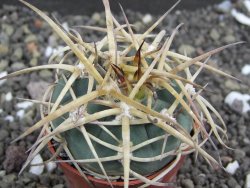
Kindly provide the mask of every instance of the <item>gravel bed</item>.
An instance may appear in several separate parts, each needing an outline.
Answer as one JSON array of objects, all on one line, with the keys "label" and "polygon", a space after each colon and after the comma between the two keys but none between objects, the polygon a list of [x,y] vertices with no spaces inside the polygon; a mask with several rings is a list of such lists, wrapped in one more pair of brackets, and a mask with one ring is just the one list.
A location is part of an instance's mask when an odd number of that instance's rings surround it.
[{"label": "gravel bed", "polygon": [[[239,167],[234,174],[230,174],[221,169],[212,169],[200,155],[196,161],[194,155],[188,156],[184,165],[177,176],[176,186],[186,188],[214,187],[219,188],[239,188],[245,186],[246,177],[250,172],[250,113],[241,114],[242,104],[235,105],[231,109],[224,101],[225,97],[232,91],[237,91],[243,94],[250,94],[250,75],[242,75],[241,70],[250,60],[250,48],[249,44],[250,38],[250,27],[239,23],[228,13],[219,13],[215,6],[193,11],[176,11],[168,16],[154,33],[164,29],[170,34],[179,23],[185,24],[177,35],[171,48],[180,52],[184,52],[193,57],[207,51],[226,44],[238,41],[245,41],[246,43],[232,47],[212,57],[210,63],[222,70],[233,75],[242,80],[242,85],[238,82],[216,75],[208,71],[203,71],[197,82],[203,85],[209,83],[207,89],[213,92],[202,93],[214,106],[222,116],[228,128],[228,145],[234,150],[226,149],[220,145],[217,146],[224,166],[231,162],[235,161],[239,162]],[[49,171],[45,169],[42,175],[37,176],[26,171],[18,177],[18,172],[27,156],[25,152],[34,142],[38,133],[31,135],[16,143],[9,143],[39,119],[39,108],[35,105],[24,104],[16,105],[21,102],[17,97],[39,99],[43,90],[53,81],[53,72],[46,70],[0,82],[0,184],[1,188],[18,187],[52,187],[57,188],[66,187],[65,181],[60,170]],[[7,6],[3,5],[0,9],[0,75],[4,75],[6,70],[9,73],[27,67],[46,64],[50,55],[64,44],[55,34],[47,24],[31,11],[24,7]],[[95,13],[91,16],[63,16],[55,12],[53,14],[64,26],[87,25],[105,26],[104,13]],[[142,31],[155,21],[158,16],[145,15],[127,10],[128,20],[135,25],[135,31]],[[86,41],[97,41],[104,34],[78,29]],[[42,151],[43,160],[49,159],[49,151]],[[208,143],[206,147],[209,152],[214,152],[213,148]],[[116,16],[120,22],[125,23],[121,14]],[[240,4],[234,5],[243,9]]]}]

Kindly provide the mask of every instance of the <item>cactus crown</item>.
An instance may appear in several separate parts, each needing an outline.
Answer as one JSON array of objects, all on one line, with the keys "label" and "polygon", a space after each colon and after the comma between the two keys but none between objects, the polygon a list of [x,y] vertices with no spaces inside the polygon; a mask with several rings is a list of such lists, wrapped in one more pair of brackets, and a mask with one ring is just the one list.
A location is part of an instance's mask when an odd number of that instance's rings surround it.
[{"label": "cactus crown", "polygon": [[[203,68],[225,76],[235,78],[206,64],[210,56],[228,47],[236,44],[232,44],[221,47],[194,58],[190,58],[180,54],[170,51],[170,46],[179,28],[183,24],[178,25],[169,37],[165,37],[165,30],[156,35],[151,35],[152,32],[171,10],[176,6],[178,2],[152,25],[148,30],[141,34],[135,34],[130,25],[122,8],[121,8],[126,24],[121,26],[111,13],[108,0],[103,0],[106,18],[106,28],[83,26],[88,29],[98,30],[107,34],[103,39],[95,43],[86,43],[74,29],[67,31],[59,24],[55,22],[41,11],[25,1],[20,0],[26,5],[32,9],[42,17],[66,43],[65,47],[50,57],[48,65],[34,67],[15,72],[1,79],[8,78],[33,71],[45,69],[56,69],[56,83],[45,92],[43,101],[33,101],[42,105],[41,115],[42,119],[17,138],[15,142],[42,127],[41,134],[33,146],[23,170],[36,154],[53,139],[62,144],[56,154],[63,148],[73,164],[85,178],[82,167],[93,175],[106,179],[111,182],[114,175],[123,176],[125,187],[128,187],[129,178],[133,176],[148,184],[165,185],[157,182],[157,178],[153,181],[147,179],[143,176],[160,169],[170,161],[174,159],[170,169],[177,163],[181,156],[195,151],[200,154],[212,165],[221,165],[215,159],[202,148],[206,141],[212,141],[209,136],[214,135],[222,145],[226,146],[221,137],[226,135],[226,127],[220,115],[208,101],[201,96],[201,91],[206,90],[204,86],[196,84],[195,80]],[[64,64],[65,60],[72,54],[77,58],[75,65]],[[214,113],[222,125],[222,127],[215,123],[210,113]],[[51,64],[61,53],[65,54],[58,63]],[[193,75],[188,68],[192,66],[199,67]],[[154,37],[153,42],[148,42],[150,37]],[[145,162],[150,165],[143,168]],[[43,113],[45,108],[48,114]],[[205,123],[209,128],[204,128]],[[50,100],[46,101],[49,95]]]}]

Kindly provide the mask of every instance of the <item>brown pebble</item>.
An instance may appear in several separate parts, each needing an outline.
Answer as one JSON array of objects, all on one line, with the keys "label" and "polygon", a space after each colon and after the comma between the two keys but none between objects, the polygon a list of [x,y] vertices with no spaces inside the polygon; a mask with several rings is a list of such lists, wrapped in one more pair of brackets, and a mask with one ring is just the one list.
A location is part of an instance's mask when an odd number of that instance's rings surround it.
[{"label": "brown pebble", "polygon": [[9,146],[6,151],[5,159],[3,163],[3,166],[7,173],[15,172],[19,172],[21,169],[21,168],[27,157],[27,153],[26,155],[24,147],[20,146]]}]

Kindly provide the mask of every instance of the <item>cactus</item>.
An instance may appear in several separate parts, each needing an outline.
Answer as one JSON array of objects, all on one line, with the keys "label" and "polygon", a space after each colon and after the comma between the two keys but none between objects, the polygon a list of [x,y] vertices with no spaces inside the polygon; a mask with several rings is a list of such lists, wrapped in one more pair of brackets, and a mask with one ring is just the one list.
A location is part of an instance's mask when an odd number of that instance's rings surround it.
[{"label": "cactus", "polygon": [[[144,176],[149,175],[161,169],[171,161],[178,161],[182,155],[194,152],[201,155],[212,165],[221,165],[218,161],[201,147],[208,141],[213,143],[209,136],[214,135],[222,145],[227,147],[221,137],[226,135],[226,128],[221,116],[207,100],[200,95],[202,91],[208,92],[205,87],[195,83],[197,77],[203,68],[227,77],[235,78],[206,64],[210,56],[237,43],[227,45],[208,52],[194,58],[190,58],[169,50],[175,35],[182,24],[178,25],[169,37],[165,37],[166,31],[162,31],[151,39],[151,33],[157,26],[179,2],[178,2],[152,25],[148,30],[141,34],[135,34],[121,6],[126,24],[121,26],[111,14],[108,0],[103,0],[106,18],[107,28],[84,26],[85,28],[105,32],[106,36],[101,40],[95,43],[86,43],[74,29],[67,31],[59,24],[55,22],[41,11],[25,1],[20,1],[32,9],[42,17],[66,43],[65,47],[50,58],[48,65],[33,67],[12,73],[0,79],[4,79],[33,71],[45,69],[54,69],[56,80],[54,85],[48,88],[42,101],[33,101],[42,105],[41,120],[18,137],[15,141],[19,140],[24,137],[41,128],[41,133],[33,147],[22,170],[27,166],[34,156],[52,140],[61,143],[56,154],[63,148],[70,159],[63,162],[71,162],[80,172],[85,179],[85,172],[100,178],[105,178],[110,184],[113,178],[123,176],[124,180],[124,187],[128,187],[129,178],[136,177],[147,184],[164,185],[156,181],[146,180]],[[66,59],[72,54],[77,58],[75,65],[64,64]],[[54,59],[58,58],[60,53],[64,54],[59,63],[50,64]],[[218,125],[213,119],[211,113],[215,115],[222,125]],[[191,65],[198,68],[193,75],[190,70]]]},{"label": "cactus", "polygon": [[[172,136],[168,136],[165,131],[164,131],[146,119],[146,122],[138,125],[130,126],[130,143],[131,147],[145,143],[146,145],[131,152],[131,155],[139,159],[135,160],[131,159],[131,170],[132,170],[143,175],[148,175],[164,167],[173,157],[163,157],[163,154],[177,149],[181,141]],[[104,130],[101,126],[100,122],[96,124],[93,122],[89,122],[91,123],[85,124],[88,134],[101,140],[103,142],[94,142],[93,143],[94,148],[99,158],[116,156],[119,152],[118,147],[122,148],[122,126],[106,126]],[[94,157],[88,144],[80,130],[73,129],[65,132],[63,135],[67,143],[68,147],[75,159],[93,159]],[[108,175],[123,175],[123,167],[120,161],[123,158],[119,158],[113,161],[108,161],[103,163],[104,169]],[[174,100],[168,100],[173,98],[169,92],[164,89],[162,90],[164,100],[159,99],[160,92],[156,92],[159,97],[156,101],[153,109],[160,112],[169,107]],[[88,86],[88,79],[84,78],[76,80],[72,86],[72,88],[77,98],[86,95]],[[177,122],[184,127],[187,132],[190,132],[192,125],[192,120],[186,111],[177,114],[176,116]],[[112,108],[92,102],[91,100],[86,108],[87,114],[92,114],[110,109]],[[81,116],[82,109],[79,108],[77,112],[65,115],[64,118],[60,117],[53,121],[54,128],[58,127],[68,118],[78,118],[75,116]],[[65,82],[61,79],[55,87],[52,97],[51,102],[54,103],[65,86]],[[85,163],[82,167],[98,173],[103,173],[97,163]],[[110,123],[119,122],[120,115],[111,117],[106,117],[99,121],[104,121],[106,125],[110,121]],[[73,99],[69,92],[64,97],[64,98],[61,102],[62,105],[71,102]],[[143,159],[155,157],[162,155],[162,159],[155,160],[151,162],[147,162],[147,166],[143,163]],[[122,104],[119,102],[113,102],[123,110],[128,107],[126,104]],[[104,145],[101,143],[111,144],[118,148],[113,149]],[[151,139],[158,139],[154,142],[146,144]],[[127,115],[132,117],[132,113]],[[164,140],[168,140],[164,145]],[[78,120],[72,120],[76,122]]]}]

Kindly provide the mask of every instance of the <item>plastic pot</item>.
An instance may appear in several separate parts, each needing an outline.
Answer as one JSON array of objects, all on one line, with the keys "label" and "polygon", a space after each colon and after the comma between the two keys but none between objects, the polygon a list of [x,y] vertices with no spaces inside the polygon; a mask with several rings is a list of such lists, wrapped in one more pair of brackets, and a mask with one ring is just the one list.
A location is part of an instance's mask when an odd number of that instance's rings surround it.
[{"label": "plastic pot", "polygon": [[[91,188],[88,184],[76,169],[68,164],[69,163],[63,163],[63,162],[59,164],[60,167],[63,171],[69,188]],[[176,166],[164,176],[161,180],[161,182],[167,183],[168,182],[174,182],[176,179],[176,175],[178,171],[182,165],[185,159],[185,156],[181,156],[181,157]],[[88,175],[87,176],[87,177],[94,187],[99,188],[110,188],[110,187],[109,183],[105,180],[101,179],[98,179],[92,176]],[[132,188],[136,188],[143,184],[144,183],[140,180],[133,180],[129,181],[129,187]],[[147,177],[148,179],[152,179],[168,168],[171,164],[166,165],[164,168],[157,172]],[[112,182],[114,188],[122,188],[125,184],[122,182]],[[55,153],[55,150],[51,143],[48,144],[50,152],[53,154]],[[160,188],[157,186],[148,186],[151,188]],[[168,186],[165,188],[172,188],[172,186]]]}]

